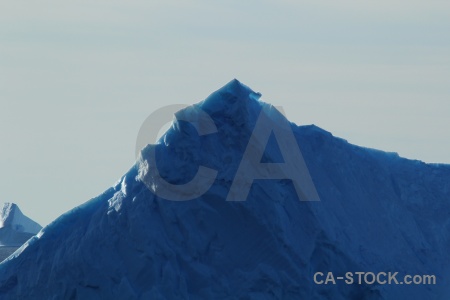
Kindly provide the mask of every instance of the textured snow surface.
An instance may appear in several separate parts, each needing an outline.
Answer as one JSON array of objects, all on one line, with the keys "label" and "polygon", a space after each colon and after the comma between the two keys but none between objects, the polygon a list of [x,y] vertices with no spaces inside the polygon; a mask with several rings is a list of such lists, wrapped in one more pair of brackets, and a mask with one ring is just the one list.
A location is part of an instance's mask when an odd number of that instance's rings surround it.
[{"label": "textured snow surface", "polygon": [[[450,166],[407,160],[395,154],[354,146],[315,126],[301,126],[291,125],[321,200],[317,202],[300,202],[290,180],[256,180],[246,202],[226,202],[227,194],[262,106],[266,104],[258,100],[249,88],[234,80],[197,105],[212,117],[218,130],[215,134],[199,136],[193,126],[185,122],[175,122],[158,144],[147,146],[142,152],[141,158],[117,184],[102,194],[58,218],[0,266],[0,299],[361,299],[450,299],[449,281],[450,211]],[[155,168],[148,161],[148,152],[155,148],[158,168],[162,177],[174,184],[186,183],[194,177],[200,164],[219,171],[213,186],[202,196],[192,201],[170,201],[156,197],[140,179],[147,168]],[[393,285],[346,285],[342,282],[332,285],[314,285],[313,273],[333,271],[338,277],[349,271],[396,272],[403,274],[436,274],[438,284],[431,286]],[[266,149],[265,161],[279,161],[275,139],[271,139]]]}]

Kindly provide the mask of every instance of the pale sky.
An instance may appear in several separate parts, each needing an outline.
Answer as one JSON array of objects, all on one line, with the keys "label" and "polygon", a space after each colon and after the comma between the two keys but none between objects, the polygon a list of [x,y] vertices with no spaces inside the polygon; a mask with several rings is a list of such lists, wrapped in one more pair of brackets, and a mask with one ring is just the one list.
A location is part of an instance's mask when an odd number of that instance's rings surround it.
[{"label": "pale sky", "polygon": [[83,1],[0,1],[0,202],[16,202],[24,213],[44,226],[64,212],[103,192],[125,173],[133,164],[136,139],[141,124],[150,113],[165,104],[198,102],[234,78],[262,93],[264,101],[283,107],[289,119],[298,124],[315,124],[355,144],[399,153],[403,157],[431,162],[450,163],[450,1],[293,1],[288,0],[266,1],[171,1]]}]

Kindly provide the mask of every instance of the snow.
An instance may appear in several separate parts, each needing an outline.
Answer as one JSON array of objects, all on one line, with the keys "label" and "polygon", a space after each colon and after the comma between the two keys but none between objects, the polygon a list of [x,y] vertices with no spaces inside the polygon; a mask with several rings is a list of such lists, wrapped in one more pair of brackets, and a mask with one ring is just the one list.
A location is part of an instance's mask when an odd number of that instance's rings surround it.
[{"label": "snow", "polygon": [[[156,145],[149,145],[142,150],[140,158],[116,185],[97,197],[63,215],[45,228],[0,265],[0,299],[326,299],[447,299],[450,295],[449,285],[450,207],[450,166],[404,159],[396,154],[355,146],[313,125],[305,126],[290,125],[321,201],[300,201],[292,181],[287,179],[255,180],[246,201],[225,201],[260,113],[268,105],[259,99],[259,95],[235,79],[200,103],[186,109],[185,115],[199,107],[212,118],[217,129],[216,133],[200,136],[195,127],[185,121],[176,121]],[[436,285],[320,285],[313,284],[313,274],[319,272],[334,272],[338,277],[349,271],[396,272],[403,274],[436,274]],[[213,184],[206,193],[193,200],[171,201],[155,196],[161,178],[172,184],[186,184],[197,175],[200,165],[217,171]],[[263,157],[265,162],[280,162],[277,139],[270,138]],[[153,176],[157,166],[160,178]]]}]

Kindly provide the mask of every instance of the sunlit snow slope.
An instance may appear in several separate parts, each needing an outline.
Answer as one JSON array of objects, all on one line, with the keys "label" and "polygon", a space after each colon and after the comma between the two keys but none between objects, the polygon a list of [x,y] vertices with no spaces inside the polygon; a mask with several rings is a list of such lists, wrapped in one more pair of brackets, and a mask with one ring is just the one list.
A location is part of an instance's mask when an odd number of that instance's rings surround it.
[{"label": "sunlit snow slope", "polygon": [[[424,163],[405,159],[395,154],[355,146],[315,126],[291,126],[321,200],[316,202],[300,201],[290,180],[256,180],[246,201],[232,202],[225,200],[262,106],[266,105],[247,87],[234,80],[197,105],[210,115],[217,127],[217,133],[200,136],[190,123],[176,121],[158,144],[147,146],[142,152],[141,158],[117,184],[99,196],[65,214],[48,226],[22,248],[20,253],[0,265],[0,299],[413,299],[450,299],[449,289],[450,203],[450,166]],[[155,196],[142,181],[144,173],[153,168],[148,155],[153,148],[156,152],[157,167],[163,178],[176,185],[191,181],[201,165],[217,170],[217,176],[212,187],[204,195],[189,201],[169,201]],[[319,272],[334,272],[338,277],[349,271],[394,272],[401,274],[436,274],[437,285],[347,285],[343,282],[327,285],[314,285],[313,274]],[[281,162],[276,139],[271,138],[263,159],[267,162]]]}]

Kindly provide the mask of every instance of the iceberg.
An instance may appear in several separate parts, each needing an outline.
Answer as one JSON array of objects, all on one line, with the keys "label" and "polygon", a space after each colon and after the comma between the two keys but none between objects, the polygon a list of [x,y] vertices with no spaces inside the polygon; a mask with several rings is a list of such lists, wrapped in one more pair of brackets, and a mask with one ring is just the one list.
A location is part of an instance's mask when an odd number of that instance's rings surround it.
[{"label": "iceberg", "polygon": [[4,203],[2,208],[0,210],[0,262],[2,261],[15,251],[33,236],[41,230],[41,226],[23,214],[16,203]]},{"label": "iceberg", "polygon": [[[405,159],[396,154],[353,145],[314,125],[298,126],[286,120],[296,143],[283,146],[279,135],[271,136],[259,146],[264,147],[261,163],[278,164],[286,161],[284,149],[299,147],[306,171],[300,174],[311,177],[300,187],[310,195],[317,193],[317,201],[302,201],[293,177],[253,177],[247,196],[241,201],[226,201],[262,111],[273,111],[266,116],[277,123],[286,121],[270,105],[260,100],[258,94],[238,81],[233,80],[201,102],[185,109],[184,116],[194,116],[199,108],[212,119],[217,130],[210,134],[201,135],[193,122],[175,119],[171,127],[156,144],[146,146],[133,166],[115,185],[100,195],[64,214],[43,229],[0,265],[0,299],[448,299],[450,295],[449,281],[450,211],[450,166]],[[435,284],[391,284],[378,281],[349,284],[341,280],[324,282],[328,273],[340,278],[357,272],[398,273],[398,282],[406,275],[434,275]],[[205,187],[202,193],[191,193],[179,199],[166,200],[160,192],[164,181],[170,186],[187,186],[200,172],[200,166],[216,171],[198,180]]]}]

